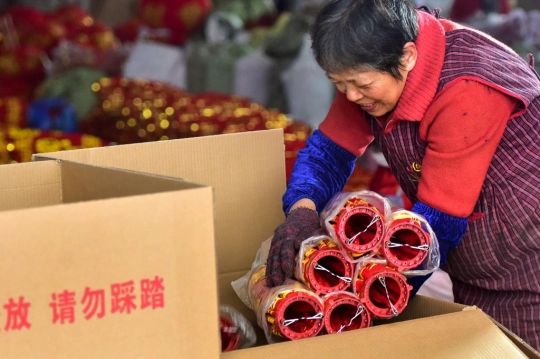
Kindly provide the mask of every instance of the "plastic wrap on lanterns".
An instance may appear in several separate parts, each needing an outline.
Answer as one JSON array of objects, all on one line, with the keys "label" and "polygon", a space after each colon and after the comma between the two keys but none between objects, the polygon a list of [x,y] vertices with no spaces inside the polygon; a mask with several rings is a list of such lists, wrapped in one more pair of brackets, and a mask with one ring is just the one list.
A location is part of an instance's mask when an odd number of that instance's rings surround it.
[{"label": "plastic wrap on lanterns", "polygon": [[219,309],[220,315],[220,325],[222,352],[226,352],[238,349],[248,348],[254,345],[256,341],[256,334],[254,329],[250,322],[240,313],[232,307],[227,305],[220,305]]},{"label": "plastic wrap on lanterns", "polygon": [[345,256],[338,246],[333,242],[331,238],[325,235],[317,235],[307,239],[303,242],[299,251],[298,258],[296,266],[295,275],[298,280],[304,283],[317,294],[327,294],[336,291],[342,291],[347,289],[351,285],[354,266]]},{"label": "plastic wrap on lanterns", "polygon": [[393,219],[390,223],[383,240],[383,244],[381,250],[389,265],[401,272],[405,270],[416,268],[425,260],[428,255],[431,241],[430,234],[422,228],[422,224],[418,216],[411,212],[404,210],[399,210],[393,213]]},{"label": "plastic wrap on lanterns", "polygon": [[404,310],[408,303],[411,287],[407,284],[406,279],[403,275],[396,270],[387,266],[377,263],[358,264],[358,267],[353,286],[354,291],[360,299],[363,299],[366,307],[373,315],[374,317],[388,319],[397,316]]},{"label": "plastic wrap on lanterns", "polygon": [[240,337],[240,334],[238,333],[238,329],[232,319],[220,313],[220,321],[221,343],[221,352],[228,352],[237,349]]},{"label": "plastic wrap on lanterns", "polygon": [[349,292],[334,292],[324,297],[324,321],[325,329],[328,334],[332,334],[359,329],[369,327],[372,321],[371,314],[366,308],[361,299]]},{"label": "plastic wrap on lanterns", "polygon": [[264,331],[269,344],[280,339],[296,340],[315,336],[319,334],[323,327],[323,304],[321,298],[297,281],[287,279],[283,285],[271,288],[266,285],[266,265],[261,265],[253,270],[247,284],[247,288],[249,299],[257,316],[258,324]]},{"label": "plastic wrap on lanterns", "polygon": [[391,214],[390,206],[384,198],[374,192],[366,191],[361,191],[357,192],[342,192],[333,197],[328,203],[321,213],[321,218],[328,232],[343,248],[354,260],[369,252],[377,252],[383,240],[386,226]]}]

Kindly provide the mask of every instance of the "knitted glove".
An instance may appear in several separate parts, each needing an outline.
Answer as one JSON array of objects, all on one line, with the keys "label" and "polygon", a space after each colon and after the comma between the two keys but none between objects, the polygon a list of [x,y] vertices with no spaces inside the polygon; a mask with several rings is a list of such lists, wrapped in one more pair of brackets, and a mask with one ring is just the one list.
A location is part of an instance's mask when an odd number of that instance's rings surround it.
[{"label": "knitted glove", "polygon": [[[467,228],[468,218],[464,218],[454,217],[444,213],[421,202],[416,202],[412,208],[412,212],[422,215],[430,225],[437,238],[439,244],[440,258],[440,263],[439,267],[442,267],[446,263],[447,253],[459,244]],[[420,276],[408,278],[408,282],[413,288],[411,292],[410,298],[413,298],[424,283],[431,275]]]},{"label": "knitted glove", "polygon": [[317,211],[305,207],[301,207],[291,211],[284,222],[275,230],[271,245],[267,262],[266,274],[267,286],[272,287],[283,284],[284,280],[293,276],[296,256],[303,241],[311,236],[320,226],[319,216]]}]

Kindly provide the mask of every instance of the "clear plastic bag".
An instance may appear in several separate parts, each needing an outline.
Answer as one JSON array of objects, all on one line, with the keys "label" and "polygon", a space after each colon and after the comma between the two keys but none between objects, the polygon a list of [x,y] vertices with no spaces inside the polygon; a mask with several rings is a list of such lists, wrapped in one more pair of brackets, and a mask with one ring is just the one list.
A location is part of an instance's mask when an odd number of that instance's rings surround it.
[{"label": "clear plastic bag", "polygon": [[319,295],[337,291],[343,291],[350,287],[354,270],[354,266],[351,262],[347,260],[346,255],[338,246],[332,238],[325,234],[317,234],[303,241],[300,248],[297,258],[295,270],[295,278]]},{"label": "clear plastic bag", "polygon": [[256,341],[256,333],[251,323],[240,313],[232,307],[227,305],[220,305],[219,309],[220,315],[220,324],[221,336],[222,352],[226,352],[238,349],[248,348],[254,345]]},{"label": "clear plastic bag", "polygon": [[372,325],[372,318],[371,314],[366,308],[362,299],[352,293],[344,291],[337,291],[326,295],[322,298],[324,302],[324,319],[325,329],[328,334],[331,334],[365,328]]},{"label": "clear plastic bag", "polygon": [[248,282],[252,274],[253,269],[255,269],[266,263],[268,256],[270,248],[272,237],[270,237],[262,243],[251,266],[251,270],[249,271],[243,276],[232,282],[231,285],[239,298],[246,306],[254,310],[254,306],[251,302],[248,293]]},{"label": "clear plastic bag", "polygon": [[253,269],[247,284],[249,300],[252,305],[257,317],[258,325],[262,328],[269,343],[273,343],[285,340],[293,340],[317,336],[323,328],[323,304],[321,298],[299,282],[291,279],[286,279],[283,285],[272,288],[267,286],[265,277],[266,265],[261,265],[260,267]]},{"label": "clear plastic bag", "polygon": [[362,256],[371,254],[369,252],[377,252],[381,244],[386,229],[391,218],[391,208],[389,202],[377,193],[370,191],[364,190],[356,192],[341,192],[332,197],[321,213],[321,221],[330,236],[336,240],[336,242],[348,255],[349,260],[355,263],[359,261]]},{"label": "clear plastic bag", "polygon": [[417,276],[423,276],[433,272],[439,268],[440,258],[439,246],[437,238],[430,225],[424,217],[413,212],[399,208],[392,209],[392,219],[388,225],[382,244],[380,255],[386,259],[388,265],[395,268],[404,275],[408,277]]}]

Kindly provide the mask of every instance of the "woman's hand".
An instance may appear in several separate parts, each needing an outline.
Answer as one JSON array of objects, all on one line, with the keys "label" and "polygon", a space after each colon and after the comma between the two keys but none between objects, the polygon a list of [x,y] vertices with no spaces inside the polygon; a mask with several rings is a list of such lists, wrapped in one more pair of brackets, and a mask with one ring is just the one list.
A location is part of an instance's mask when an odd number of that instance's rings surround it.
[{"label": "woman's hand", "polygon": [[315,231],[320,227],[320,222],[318,213],[313,202],[307,199],[303,199],[295,203],[284,222],[275,230],[271,245],[267,262],[266,274],[267,286],[272,287],[283,284],[286,278],[292,278],[294,272],[296,256],[300,248],[301,243],[306,239],[312,236]]}]

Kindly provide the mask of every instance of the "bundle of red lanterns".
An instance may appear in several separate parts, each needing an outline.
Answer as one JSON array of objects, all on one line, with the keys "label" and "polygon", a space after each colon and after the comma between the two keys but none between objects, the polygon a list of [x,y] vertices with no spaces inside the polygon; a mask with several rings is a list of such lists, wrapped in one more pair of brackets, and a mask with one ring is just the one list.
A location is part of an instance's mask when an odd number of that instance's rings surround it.
[{"label": "bundle of red lanterns", "polygon": [[304,147],[311,130],[308,125],[298,121],[293,121],[280,111],[266,108],[247,99],[232,95],[213,93],[192,94],[163,83],[145,80],[114,77],[102,79],[92,87],[98,99],[98,106],[80,124],[81,131],[91,134],[110,142],[122,144],[193,137],[279,128],[283,129],[285,138],[285,152],[287,176],[291,172],[293,164],[300,149]]},{"label": "bundle of red lanterns", "polygon": [[64,133],[57,131],[41,131],[37,129],[27,128],[27,112],[29,104],[25,98],[10,96],[12,97],[0,97],[0,164],[6,164],[20,162],[29,162],[33,154],[38,153],[42,153],[81,148],[99,147],[107,145],[106,142],[92,135],[76,133]]},{"label": "bundle of red lanterns", "polygon": [[210,0],[142,0],[138,3],[137,16],[115,27],[114,31],[117,37],[123,42],[133,42],[139,37],[178,46],[184,45],[194,32],[201,29],[213,8],[213,2]]},{"label": "bundle of red lanterns", "polygon": [[266,287],[265,274],[266,265],[258,263],[263,260],[260,253],[252,271],[232,284],[242,300],[256,312],[259,326],[265,331],[268,342],[302,339],[323,333],[332,334],[369,327],[374,319],[390,319],[402,313],[408,304],[411,287],[407,282],[407,277],[428,274],[436,270],[439,262],[438,245],[435,235],[424,218],[402,208],[392,208],[388,200],[374,192],[364,190],[356,192],[341,192],[331,199],[321,213],[322,230],[302,242],[296,261],[295,279],[287,279],[283,285],[272,288]]},{"label": "bundle of red lanterns", "polygon": [[[97,20],[82,8],[76,5],[66,5],[51,13],[43,12],[29,6],[14,6],[0,14],[0,81],[4,85],[0,91],[0,96],[24,96],[31,99],[33,90],[43,81],[49,68],[44,68],[50,64],[49,60],[54,57],[54,51],[62,41],[87,49],[92,52],[92,57],[99,56],[100,52],[110,51],[118,47],[120,43],[110,28]],[[91,61],[85,64],[96,65]]]}]

